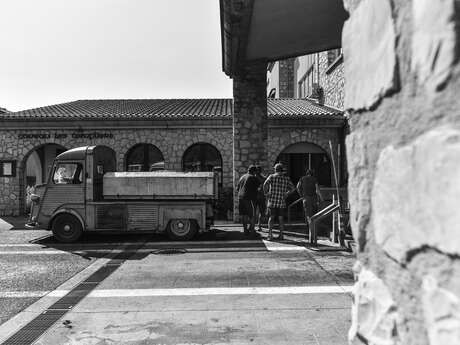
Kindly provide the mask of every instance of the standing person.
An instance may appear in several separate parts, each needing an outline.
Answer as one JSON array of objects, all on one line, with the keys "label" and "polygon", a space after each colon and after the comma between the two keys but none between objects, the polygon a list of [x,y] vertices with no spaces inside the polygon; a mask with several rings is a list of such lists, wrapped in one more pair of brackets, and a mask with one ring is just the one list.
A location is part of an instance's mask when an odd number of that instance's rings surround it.
[{"label": "standing person", "polygon": [[269,220],[268,224],[269,228],[269,234],[268,239],[273,240],[272,232],[274,220],[277,216],[278,217],[280,228],[279,240],[283,240],[284,224],[284,217],[286,210],[286,198],[295,188],[290,178],[283,173],[284,168],[281,163],[277,163],[274,167],[275,173],[268,176],[263,186],[264,191],[268,201],[267,205],[269,212]]},{"label": "standing person", "polygon": [[266,212],[266,200],[263,188],[264,182],[265,184],[266,177],[262,175],[262,167],[257,165],[256,166],[256,178],[259,180],[260,184],[259,189],[258,187],[258,192],[256,204],[256,220],[258,223],[258,231],[262,231],[261,224],[262,220]]},{"label": "standing person", "polygon": [[297,190],[299,194],[303,199],[303,204],[305,219],[306,224],[310,224],[310,219],[318,210],[317,203],[318,205],[318,197],[322,202],[322,198],[317,179],[314,175],[314,171],[310,169],[306,169],[306,176],[301,177],[297,185]]},{"label": "standing person", "polygon": [[256,171],[256,167],[252,165],[248,167],[248,172],[241,177],[238,183],[237,187],[239,202],[239,212],[242,217],[244,233],[247,235],[250,233],[255,234],[255,206],[257,199],[258,188],[260,184],[259,180],[255,176]]}]

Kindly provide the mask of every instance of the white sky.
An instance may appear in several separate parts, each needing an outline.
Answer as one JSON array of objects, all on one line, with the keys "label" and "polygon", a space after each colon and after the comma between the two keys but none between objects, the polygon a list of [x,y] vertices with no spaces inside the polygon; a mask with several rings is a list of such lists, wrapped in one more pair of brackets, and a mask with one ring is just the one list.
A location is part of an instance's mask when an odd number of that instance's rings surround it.
[{"label": "white sky", "polygon": [[15,111],[81,99],[124,98],[232,98],[232,81],[222,72],[220,35],[219,0],[1,0],[0,8],[0,106]]}]

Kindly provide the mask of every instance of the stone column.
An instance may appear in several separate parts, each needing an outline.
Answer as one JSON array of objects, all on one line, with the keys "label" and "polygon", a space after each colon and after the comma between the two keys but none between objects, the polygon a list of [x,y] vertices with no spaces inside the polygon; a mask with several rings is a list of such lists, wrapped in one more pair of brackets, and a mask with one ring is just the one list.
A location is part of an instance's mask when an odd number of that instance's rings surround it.
[{"label": "stone column", "polygon": [[266,88],[266,63],[258,63],[246,67],[238,75],[233,78],[233,95],[234,101],[233,112],[233,168],[234,190],[234,220],[236,221],[238,217],[238,203],[236,191],[236,186],[240,177],[247,171],[247,167],[252,164],[257,164],[262,166],[265,172],[268,166],[267,146],[268,130]]},{"label": "stone column", "polygon": [[358,255],[359,262],[355,267],[357,281],[355,286],[351,328],[349,334],[350,344],[412,344],[423,345],[460,344],[460,141],[460,65],[459,34],[460,8],[458,0],[349,0],[344,2],[351,15],[344,26],[342,39],[344,56],[345,90],[345,107],[349,110],[351,133],[347,139],[347,149],[352,227],[355,239],[359,242]]}]

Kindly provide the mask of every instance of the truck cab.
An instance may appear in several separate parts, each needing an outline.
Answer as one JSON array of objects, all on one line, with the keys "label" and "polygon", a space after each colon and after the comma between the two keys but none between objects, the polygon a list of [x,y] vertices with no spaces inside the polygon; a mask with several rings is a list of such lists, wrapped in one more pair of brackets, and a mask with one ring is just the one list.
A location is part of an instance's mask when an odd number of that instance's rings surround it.
[{"label": "truck cab", "polygon": [[190,240],[198,233],[208,231],[213,222],[213,207],[217,194],[217,178],[213,172],[186,173],[161,170],[148,172],[116,172],[116,153],[105,145],[81,147],[69,150],[57,156],[55,160],[46,184],[37,188],[36,194],[31,197],[33,206],[27,227],[51,230],[59,242],[76,242],[85,231],[167,233],[172,240]]}]

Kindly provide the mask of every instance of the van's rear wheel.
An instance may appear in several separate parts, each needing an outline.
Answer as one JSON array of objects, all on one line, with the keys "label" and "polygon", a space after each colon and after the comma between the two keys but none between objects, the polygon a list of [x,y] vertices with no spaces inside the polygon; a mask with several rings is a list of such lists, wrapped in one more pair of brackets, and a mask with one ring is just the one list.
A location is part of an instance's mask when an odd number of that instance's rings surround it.
[{"label": "van's rear wheel", "polygon": [[170,239],[175,240],[190,240],[196,235],[197,231],[197,226],[195,221],[188,219],[174,219],[169,222],[167,229],[167,233]]},{"label": "van's rear wheel", "polygon": [[79,220],[75,216],[68,214],[61,214],[63,215],[58,215],[55,219],[52,224],[52,231],[54,236],[59,242],[70,243],[77,241],[81,237],[83,230],[82,226]]}]

